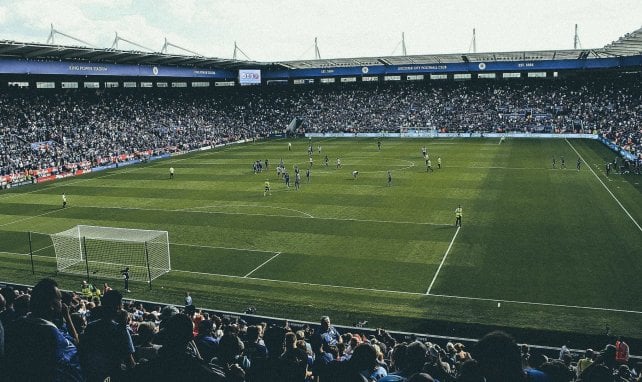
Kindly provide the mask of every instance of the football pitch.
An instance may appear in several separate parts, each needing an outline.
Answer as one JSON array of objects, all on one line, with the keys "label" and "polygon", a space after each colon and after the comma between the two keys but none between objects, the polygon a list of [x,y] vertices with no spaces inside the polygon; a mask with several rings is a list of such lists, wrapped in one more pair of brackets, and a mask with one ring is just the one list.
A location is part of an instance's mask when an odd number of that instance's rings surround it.
[{"label": "football pitch", "polygon": [[[262,315],[314,321],[326,313],[342,325],[368,319],[370,326],[409,331],[430,330],[429,320],[601,334],[607,324],[615,332],[637,338],[642,331],[642,282],[640,260],[642,253],[642,176],[604,173],[606,163],[616,155],[595,140],[482,139],[382,139],[379,151],[376,139],[293,139],[291,152],[287,140],[269,140],[226,147],[73,178],[0,192],[0,280],[31,285],[44,276],[54,276],[63,288],[78,290],[83,275],[56,274],[55,255],[48,234],[63,231],[79,224],[169,231],[172,271],[154,281],[150,290],[145,282],[133,281],[129,297],[181,305],[185,291],[190,291],[198,307],[241,312],[251,305]],[[291,176],[289,190],[275,172],[281,158]],[[255,175],[252,163],[268,159],[270,168]],[[35,275],[31,273],[27,232],[31,232]],[[462,228],[455,227],[455,207],[463,206]],[[434,171],[427,171],[421,147],[427,148]],[[301,169],[301,189],[295,190],[294,165]],[[313,162],[308,182],[308,143],[313,145]],[[100,285],[106,281],[121,289],[120,280],[90,280]],[[264,181],[271,183],[271,195],[264,196]],[[61,208],[61,193],[67,194],[68,208]],[[169,167],[175,168],[175,179],[169,179]],[[562,156],[567,168],[560,168]]]}]

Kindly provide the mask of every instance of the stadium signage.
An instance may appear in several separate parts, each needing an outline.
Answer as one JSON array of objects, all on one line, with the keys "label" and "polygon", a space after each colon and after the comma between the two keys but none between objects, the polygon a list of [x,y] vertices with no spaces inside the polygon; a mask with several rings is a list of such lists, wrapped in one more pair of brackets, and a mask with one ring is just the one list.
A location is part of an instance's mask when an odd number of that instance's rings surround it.
[{"label": "stadium signage", "polygon": [[231,79],[235,77],[236,73],[232,71],[219,69],[197,69],[186,67],[158,66],[129,64],[107,64],[83,63],[59,61],[37,61],[9,58],[4,58],[0,60],[0,74],[32,74],[55,75],[79,75],[104,76],[149,77],[171,77],[194,78]]},{"label": "stadium signage", "polygon": [[628,68],[639,68],[642,64],[642,55],[635,56],[559,60],[468,62],[450,62],[446,64],[382,65],[343,67],[278,70],[230,70],[215,68],[201,68],[132,64],[119,64],[64,61],[48,61],[11,58],[0,58],[0,74],[19,74],[28,75],[33,74],[50,75],[146,77],[162,77],[211,79],[230,82],[233,87],[235,83],[250,84],[267,83],[267,80],[311,79],[322,77],[343,77],[354,76],[362,78],[366,76],[380,76],[406,74],[474,73],[487,72],[514,72],[603,69]]},{"label": "stadium signage", "polygon": [[438,70],[447,70],[449,66],[445,65],[417,65],[415,66],[401,66],[396,69],[399,71],[410,71],[425,70],[429,71]]},{"label": "stadium signage", "polygon": [[263,73],[265,79],[289,78],[293,79],[327,77],[330,73],[333,77],[354,76],[366,77],[364,69],[367,68],[367,76],[379,76],[405,74],[465,73],[496,72],[509,72],[575,70],[598,69],[607,69],[631,67],[639,68],[642,64],[642,55],[637,56],[584,59],[528,61],[505,61],[483,62],[457,62],[445,64],[411,65],[380,65],[365,67],[361,66],[347,67],[304,69],[294,69],[287,71],[267,71]]},{"label": "stadium signage", "polygon": [[69,65],[69,71],[73,71],[92,72],[101,72],[108,71],[108,68],[105,66],[97,66],[77,65]]},{"label": "stadium signage", "polygon": [[257,85],[261,84],[261,70],[256,70],[240,69],[239,72],[239,81],[240,85]]}]

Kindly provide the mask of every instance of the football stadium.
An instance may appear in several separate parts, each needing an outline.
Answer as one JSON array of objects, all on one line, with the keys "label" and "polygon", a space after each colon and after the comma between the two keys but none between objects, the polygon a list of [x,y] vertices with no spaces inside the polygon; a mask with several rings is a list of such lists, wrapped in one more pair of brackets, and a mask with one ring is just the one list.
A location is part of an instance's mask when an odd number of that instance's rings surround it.
[{"label": "football stadium", "polygon": [[[405,55],[269,62],[67,45],[0,41],[0,328],[0,367],[9,380],[173,380],[181,371],[196,380],[233,381],[575,381],[634,381],[641,369],[642,319],[640,260],[642,246],[642,28],[597,49]],[[66,357],[49,360],[58,341],[67,341]]]}]

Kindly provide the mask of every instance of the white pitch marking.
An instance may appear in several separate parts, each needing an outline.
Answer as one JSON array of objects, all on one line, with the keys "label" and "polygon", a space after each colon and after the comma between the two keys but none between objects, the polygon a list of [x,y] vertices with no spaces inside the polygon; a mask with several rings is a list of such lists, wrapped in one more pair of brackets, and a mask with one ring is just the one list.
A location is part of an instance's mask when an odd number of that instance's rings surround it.
[{"label": "white pitch marking", "polygon": [[[13,224],[28,220],[39,217],[57,212],[64,210],[63,208],[60,208],[55,210],[43,213],[38,215],[30,216],[20,219],[2,224],[0,224],[0,227],[2,227]],[[64,209],[68,209],[73,207],[68,207]]]},{"label": "white pitch marking", "polygon": [[[246,207],[263,208],[267,208],[280,209],[299,213],[306,216],[310,218],[314,218],[314,216],[308,213],[294,209],[287,208],[283,207],[274,206],[256,205],[251,205],[236,204],[232,205],[228,205],[224,206],[218,205],[211,205],[199,207],[193,207],[182,209],[188,211],[192,211],[200,209],[205,209],[215,207]],[[201,211],[196,211],[199,212]]]},{"label": "white pitch marking", "polygon": [[[607,191],[631,220],[636,225],[638,229],[642,232],[642,228],[640,225],[633,217],[617,198],[595,172],[590,166],[585,166],[590,169],[593,174]],[[565,137],[565,140],[568,144],[579,157],[582,162],[586,163],[586,162],[579,152],[575,148]]]},{"label": "white pitch marking", "polygon": [[446,259],[459,232],[461,228],[461,226],[459,226],[456,231],[451,241],[449,246],[446,251],[438,268],[426,293],[426,295],[430,295],[431,290]]},{"label": "white pitch marking", "polygon": [[[629,313],[636,314],[642,314],[642,311],[627,310],[611,308],[605,308],[586,306],[545,303],[490,298],[472,297],[436,294],[425,295],[425,293],[401,291],[356,287],[333,285],[293,281],[268,279],[251,277],[190,271],[173,269],[169,272],[183,273],[199,275],[231,278],[238,279],[244,279],[277,283],[301,285],[319,287],[375,292],[404,295],[427,296],[433,298],[456,299],[479,301],[499,302],[529,305],[554,307],[613,312]],[[38,255],[33,256],[54,261],[56,257]],[[29,256],[25,254],[6,252],[0,252],[0,254],[16,255],[21,256]]]},{"label": "white pitch marking", "polygon": [[176,272],[199,275],[215,276],[239,279],[243,279],[261,281],[280,283],[289,284],[331,288],[342,289],[376,292],[411,295],[423,296],[424,293],[413,292],[395,291],[358,287],[342,286],[303,282],[295,281],[279,280],[250,277],[230,275],[220,274],[216,274],[201,272],[178,270],[173,269],[172,272]]},{"label": "white pitch marking", "polygon": [[372,292],[376,292],[405,295],[426,296],[433,298],[457,299],[496,302],[520,304],[539,306],[579,309],[590,310],[628,313],[638,314],[642,314],[642,311],[627,310],[610,308],[605,308],[586,306],[571,305],[531,302],[491,298],[485,298],[458,296],[435,294],[426,295],[425,293],[401,291],[376,289],[372,288],[356,287],[312,283],[295,281],[279,280],[240,276],[217,274],[178,270],[173,269],[171,272],[175,272],[200,275],[214,276],[270,282],[318,287],[331,288]]},{"label": "white pitch marking", "polygon": [[281,254],[281,252],[277,252],[276,254],[269,259],[264,262],[254,269],[248,273],[244,276],[242,277],[246,278],[253,273],[275,258]]},{"label": "white pitch marking", "polygon": [[593,307],[589,306],[569,305],[561,304],[545,303],[522,301],[499,299],[483,298],[475,297],[455,296],[451,295],[431,294],[430,297],[435,297],[467,300],[482,301],[509,303],[528,305],[543,306],[553,307],[568,308],[589,310],[604,311],[625,313],[642,314],[642,311],[627,310],[623,309],[607,308]]},{"label": "white pitch marking", "polygon": [[274,251],[269,251],[253,249],[236,248],[228,247],[211,246],[205,245],[186,244],[182,243],[172,243],[170,242],[171,245],[182,246],[192,247],[199,248],[222,249],[227,250],[244,251],[251,252],[272,253],[274,253]]},{"label": "white pitch marking", "polygon": [[176,212],[190,212],[206,214],[237,215],[275,217],[280,217],[300,219],[314,219],[336,221],[350,221],[355,222],[378,223],[400,224],[411,225],[449,226],[452,224],[424,222],[394,221],[368,219],[336,218],[334,217],[306,217],[298,216],[276,215],[252,213],[230,212],[195,211],[191,209],[166,209],[150,208],[130,207],[108,206],[83,205],[81,207],[125,210],[155,211]]},{"label": "white pitch marking", "polygon": [[536,170],[540,171],[557,170],[555,169],[546,168],[538,167],[516,167],[494,166],[455,166],[449,165],[448,168],[453,169],[451,168],[468,169],[492,169],[515,170]]},{"label": "white pitch marking", "polygon": [[51,245],[41,248],[38,249],[33,251],[32,253],[36,253],[43,250],[53,247],[53,245]]}]

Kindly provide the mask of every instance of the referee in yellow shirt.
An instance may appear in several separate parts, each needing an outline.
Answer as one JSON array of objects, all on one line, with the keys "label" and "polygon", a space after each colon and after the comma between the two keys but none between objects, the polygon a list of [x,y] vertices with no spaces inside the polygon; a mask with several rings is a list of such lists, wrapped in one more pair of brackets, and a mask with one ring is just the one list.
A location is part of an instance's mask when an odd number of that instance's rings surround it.
[{"label": "referee in yellow shirt", "polygon": [[457,227],[461,227],[461,224],[463,212],[461,205],[460,205],[455,209],[456,221],[455,226]]}]

